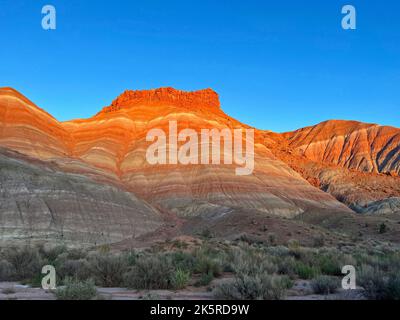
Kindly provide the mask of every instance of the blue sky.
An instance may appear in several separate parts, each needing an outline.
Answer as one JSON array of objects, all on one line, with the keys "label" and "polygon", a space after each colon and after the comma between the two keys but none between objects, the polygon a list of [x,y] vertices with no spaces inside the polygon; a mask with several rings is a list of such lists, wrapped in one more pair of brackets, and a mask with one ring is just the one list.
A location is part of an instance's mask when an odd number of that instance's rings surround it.
[{"label": "blue sky", "polygon": [[[179,1],[151,0],[133,1],[50,0],[42,1],[0,0],[0,27],[2,44],[0,51],[0,86],[12,86],[60,120],[90,117],[108,104],[125,89],[146,89],[169,86],[185,90],[193,90],[210,87],[219,92],[224,111],[241,121],[259,128],[281,132],[292,130],[329,119],[351,119],[400,127],[400,1],[393,0],[343,1],[332,0],[278,1],[193,0]],[[53,4],[57,10],[57,31],[44,31],[41,27],[41,7],[46,4]],[[353,4],[357,10],[357,31],[346,31],[341,28],[341,7],[346,4]]]}]

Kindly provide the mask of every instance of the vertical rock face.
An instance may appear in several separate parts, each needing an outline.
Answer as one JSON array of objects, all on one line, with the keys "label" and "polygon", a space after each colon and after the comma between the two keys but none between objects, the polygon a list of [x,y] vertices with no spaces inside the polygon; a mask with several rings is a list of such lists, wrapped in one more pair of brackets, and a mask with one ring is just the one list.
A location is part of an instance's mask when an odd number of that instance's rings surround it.
[{"label": "vertical rock face", "polygon": [[162,88],[151,90],[127,90],[112,102],[111,106],[104,108],[99,114],[107,113],[119,110],[122,108],[127,108],[139,105],[156,106],[170,105],[181,108],[196,109],[204,111],[208,111],[216,113],[220,113],[220,104],[218,94],[211,89],[207,89],[191,92],[187,92],[168,87],[166,88]]},{"label": "vertical rock face", "polygon": [[352,121],[340,121],[335,120],[321,123],[315,126],[305,128],[284,134],[288,141],[290,146],[299,151],[309,159],[323,163],[332,164],[347,168],[365,172],[384,173],[395,175],[400,174],[400,129],[392,127],[368,124]]},{"label": "vertical rock face", "polygon": [[292,217],[311,210],[335,212],[352,212],[349,208],[309,182],[318,177],[307,177],[291,165],[298,160],[289,153],[277,153],[277,146],[284,144],[321,164],[332,163],[365,171],[398,172],[398,129],[362,124],[337,122],[282,135],[255,130],[254,152],[255,164],[253,174],[246,176],[235,175],[236,164],[229,165],[150,165],[146,159],[146,151],[152,142],[146,141],[146,135],[152,129],[161,129],[168,135],[170,121],[176,121],[179,130],[190,128],[199,134],[202,129],[250,128],[222,112],[217,94],[210,89],[188,92],[167,88],[142,91],[127,91],[92,118],[59,122],[13,89],[3,88],[0,92],[0,147],[4,147],[1,159],[0,176],[2,202],[0,206],[1,238],[23,237],[26,233],[33,237],[64,237],[89,242],[111,242],[153,231],[161,224],[162,215],[190,219],[194,217],[204,219],[210,223],[228,216],[232,212],[269,214]]}]

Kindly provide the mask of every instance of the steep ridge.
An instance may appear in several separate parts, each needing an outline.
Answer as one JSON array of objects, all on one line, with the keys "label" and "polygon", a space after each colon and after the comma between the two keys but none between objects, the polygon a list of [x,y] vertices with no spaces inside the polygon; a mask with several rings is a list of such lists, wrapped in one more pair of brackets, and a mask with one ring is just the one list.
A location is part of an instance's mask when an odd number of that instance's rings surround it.
[{"label": "steep ridge", "polygon": [[337,165],[344,168],[355,169],[362,172],[385,173],[392,175],[399,175],[400,171],[400,129],[392,127],[369,124],[352,121],[347,121],[331,120],[319,124],[283,134],[284,137],[288,140],[289,146],[298,151],[309,159],[323,163]]},{"label": "steep ridge", "polygon": [[[355,169],[349,169],[338,164],[334,164],[328,161],[322,161],[312,160],[305,155],[303,151],[292,147],[292,141],[286,139],[286,134],[282,135],[269,132],[265,134],[266,136],[265,145],[269,147],[277,157],[286,163],[294,170],[300,174],[311,184],[331,194],[337,199],[345,204],[355,211],[361,213],[379,213],[387,210],[392,207],[394,213],[396,206],[392,204],[397,202],[400,195],[400,177],[395,173],[382,173],[366,172]],[[384,205],[386,210],[381,210]],[[336,133],[332,131],[332,136]],[[375,205],[379,202],[379,206]]]},{"label": "steep ridge", "polygon": [[67,156],[69,152],[69,147],[70,139],[69,134],[58,121],[46,112],[35,105],[25,97],[12,88],[0,88],[0,146],[7,147],[11,149],[20,151],[28,155],[41,159],[48,159]]}]

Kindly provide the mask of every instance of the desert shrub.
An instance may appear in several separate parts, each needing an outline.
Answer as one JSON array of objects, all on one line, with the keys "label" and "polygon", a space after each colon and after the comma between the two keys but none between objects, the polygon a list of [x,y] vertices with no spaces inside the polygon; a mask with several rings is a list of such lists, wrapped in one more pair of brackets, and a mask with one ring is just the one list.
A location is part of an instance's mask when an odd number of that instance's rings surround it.
[{"label": "desert shrub", "polygon": [[336,276],[341,275],[341,270],[342,264],[338,255],[330,254],[321,254],[316,256],[316,260],[315,263],[319,268],[322,274]]},{"label": "desert shrub", "polygon": [[296,260],[300,261],[305,264],[310,265],[312,265],[314,262],[314,251],[307,249],[303,247],[299,247],[297,248],[289,248],[289,255],[294,257]]},{"label": "desert shrub", "polygon": [[387,273],[396,271],[400,273],[400,253],[396,252],[392,253],[362,252],[357,252],[355,256],[358,265],[368,265],[375,269],[378,269],[382,271]]},{"label": "desert shrub", "polygon": [[67,249],[65,246],[59,245],[61,246],[56,246],[48,247],[40,246],[38,250],[40,255],[42,257],[46,264],[54,265],[57,258],[61,255],[65,253],[66,253]]},{"label": "desert shrub", "polygon": [[108,253],[104,254],[99,253],[94,255],[89,258],[89,269],[92,275],[95,280],[96,284],[106,287],[117,287],[121,285],[123,281],[124,274],[128,271],[128,266],[126,261],[123,256],[119,255],[112,255]]},{"label": "desert shrub", "polygon": [[299,278],[304,279],[311,279],[315,277],[315,276],[319,274],[319,270],[314,266],[310,266],[300,261],[297,261],[295,265],[295,271]]},{"label": "desert shrub", "polygon": [[248,276],[238,276],[229,281],[224,282],[216,286],[214,290],[214,295],[216,299],[231,300],[276,300],[281,299],[285,296],[286,285],[279,276],[273,276],[265,274],[264,275]]},{"label": "desert shrub", "polygon": [[364,288],[364,292],[365,296],[369,299],[376,300],[400,300],[400,275],[396,272],[386,274],[379,269],[375,269],[370,266],[363,265],[359,274],[358,279],[358,283]]},{"label": "desert shrub", "polygon": [[252,276],[254,275],[267,273],[270,274],[276,273],[278,270],[278,266],[271,261],[273,260],[262,251],[257,249],[251,248],[247,248],[234,250],[232,254],[233,255],[232,262],[232,268],[236,274],[240,274]]},{"label": "desert shrub", "polygon": [[202,230],[202,233],[201,231],[200,236],[206,239],[211,239],[213,236],[213,234],[211,230],[206,228],[207,229]]},{"label": "desert shrub", "polygon": [[377,300],[386,299],[386,284],[385,275],[379,269],[375,269],[371,266],[363,265],[358,275],[358,283],[364,288],[365,292],[364,291],[365,296],[369,299]]},{"label": "desert shrub", "polygon": [[203,273],[198,280],[197,282],[196,280],[195,286],[201,287],[199,286],[205,286],[209,285],[214,278],[213,274],[209,273]]},{"label": "desert shrub", "polygon": [[330,276],[323,275],[317,277],[311,281],[311,286],[313,290],[314,293],[319,294],[331,294],[335,292],[339,288],[340,284],[338,279],[334,277]]},{"label": "desert shrub", "polygon": [[269,255],[277,257],[286,257],[289,255],[290,251],[287,247],[283,246],[275,246],[273,247],[269,247],[265,248],[265,252]]},{"label": "desert shrub", "polygon": [[124,283],[127,287],[137,289],[169,289],[173,287],[171,281],[174,271],[171,261],[164,255],[156,254],[158,255],[144,256],[140,257],[130,271],[125,274],[124,279]]},{"label": "desert shrub", "polygon": [[80,281],[72,278],[67,278],[65,281],[65,286],[57,288],[55,292],[57,299],[62,300],[91,300],[95,298],[97,294],[97,291],[93,280]]},{"label": "desert shrub", "polygon": [[296,239],[289,239],[287,244],[288,248],[292,249],[296,249],[300,247],[300,244],[298,240]]},{"label": "desert shrub", "polygon": [[389,254],[381,254],[374,256],[374,261],[370,263],[369,264],[385,272],[390,273],[395,271],[400,272],[400,257],[399,253],[393,253]]},{"label": "desert shrub", "polygon": [[71,260],[56,260],[56,265],[57,277],[58,281],[62,281],[67,278],[74,278],[78,280],[86,280],[92,278],[93,275],[91,271],[89,263],[83,259],[75,260]]},{"label": "desert shrub", "polygon": [[171,284],[174,289],[176,289],[176,290],[185,288],[189,282],[190,278],[190,274],[188,271],[180,270],[182,269],[178,269],[174,272],[172,273],[171,280]]},{"label": "desert shrub", "polygon": [[400,276],[398,273],[394,273],[389,276],[388,283],[386,289],[386,298],[392,300],[400,300]]},{"label": "desert shrub", "polygon": [[222,267],[220,262],[218,259],[212,258],[206,255],[202,254],[196,256],[196,262],[194,266],[194,272],[196,273],[207,274],[211,274],[215,277],[219,276],[222,272]]},{"label": "desert shrub", "polygon": [[43,276],[41,273],[36,273],[38,274],[35,274],[31,277],[22,281],[22,284],[31,286],[31,287],[35,288],[39,288],[42,286],[42,282]]},{"label": "desert shrub", "polygon": [[16,280],[23,280],[30,279],[36,276],[40,275],[41,269],[43,262],[41,258],[37,249],[32,247],[23,247],[19,248],[14,248],[8,249],[5,253],[5,258],[13,267],[15,271],[14,275]]},{"label": "desert shrub", "polygon": [[191,254],[186,252],[180,251],[176,251],[168,254],[167,255],[169,259],[170,259],[172,264],[175,269],[178,269],[192,273],[194,271],[196,263],[196,258]]},{"label": "desert shrub", "polygon": [[66,250],[67,257],[65,258],[72,260],[78,260],[85,259],[87,255],[87,254],[83,249],[77,248],[72,248],[67,251]]},{"label": "desert shrub", "polygon": [[9,262],[5,260],[0,260],[0,281],[11,281],[15,276],[15,269],[13,265]]},{"label": "desert shrub", "polygon": [[292,257],[287,257],[283,258],[280,258],[276,260],[278,271],[277,269],[277,273],[282,275],[286,275],[293,279],[297,276],[297,261]]},{"label": "desert shrub", "polygon": [[379,233],[382,234],[386,233],[388,229],[386,224],[385,223],[381,223],[379,226]]},{"label": "desert shrub", "polygon": [[139,257],[139,253],[133,250],[134,251],[128,251],[123,253],[123,258],[125,259],[127,266],[134,266]]},{"label": "desert shrub", "polygon": [[284,276],[280,276],[281,282],[284,288],[287,289],[291,289],[293,287],[294,283],[292,279],[288,276],[286,275],[282,275]]}]

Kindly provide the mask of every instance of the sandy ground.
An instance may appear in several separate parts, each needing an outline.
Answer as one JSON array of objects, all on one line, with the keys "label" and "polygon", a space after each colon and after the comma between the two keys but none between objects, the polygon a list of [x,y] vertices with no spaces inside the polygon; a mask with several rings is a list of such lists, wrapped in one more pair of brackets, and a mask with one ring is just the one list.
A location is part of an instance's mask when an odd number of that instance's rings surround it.
[{"label": "sandy ground", "polygon": [[51,293],[44,290],[40,288],[33,288],[13,282],[0,282],[0,300],[56,300],[55,296]]},{"label": "sandy ground", "polygon": [[[107,300],[138,300],[142,299],[165,300],[213,300],[212,292],[208,291],[204,288],[187,287],[189,288],[177,291],[163,290],[154,290],[148,291],[134,290],[130,290],[123,288],[98,288],[99,298]],[[363,300],[362,289],[348,291],[340,290],[334,294],[326,295],[317,295],[312,293],[309,281],[303,280],[297,280],[292,289],[288,290],[286,300]],[[33,288],[13,282],[0,282],[0,300],[55,300],[56,298],[53,293],[44,290],[40,288]]]}]

